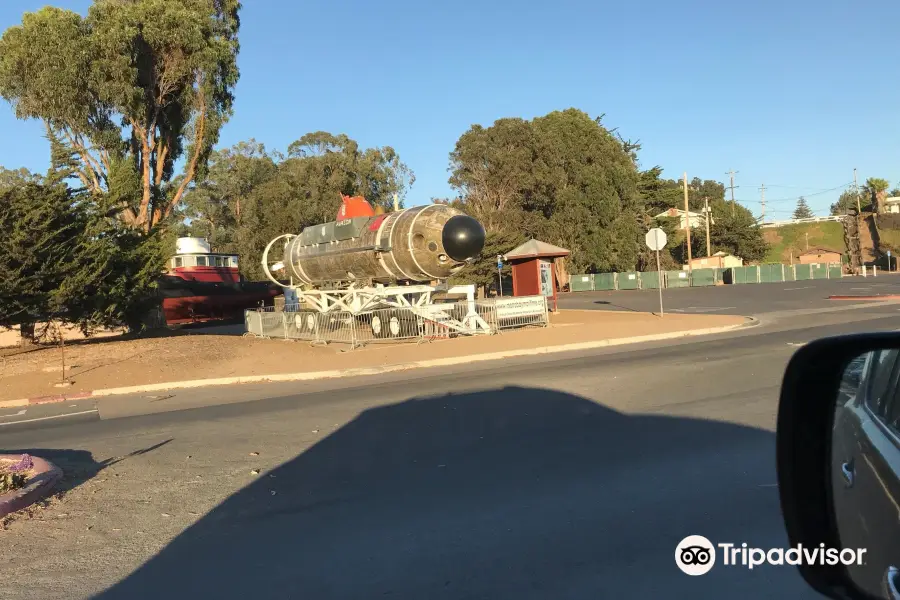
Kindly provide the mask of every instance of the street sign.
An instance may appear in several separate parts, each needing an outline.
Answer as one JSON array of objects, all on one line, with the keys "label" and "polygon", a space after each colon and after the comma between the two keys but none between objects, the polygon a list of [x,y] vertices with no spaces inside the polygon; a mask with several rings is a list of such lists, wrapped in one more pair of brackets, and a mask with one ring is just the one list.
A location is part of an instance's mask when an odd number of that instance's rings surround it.
[{"label": "street sign", "polygon": [[659,228],[654,228],[649,230],[645,237],[646,245],[656,253],[656,257],[658,277],[658,284],[660,307],[660,317],[664,317],[663,301],[662,296],[663,278],[661,273],[659,251],[666,246],[667,241],[667,237],[664,231]]},{"label": "street sign", "polygon": [[646,233],[645,242],[649,249],[656,251],[663,249],[667,243],[667,237],[664,231],[659,228],[653,228]]}]

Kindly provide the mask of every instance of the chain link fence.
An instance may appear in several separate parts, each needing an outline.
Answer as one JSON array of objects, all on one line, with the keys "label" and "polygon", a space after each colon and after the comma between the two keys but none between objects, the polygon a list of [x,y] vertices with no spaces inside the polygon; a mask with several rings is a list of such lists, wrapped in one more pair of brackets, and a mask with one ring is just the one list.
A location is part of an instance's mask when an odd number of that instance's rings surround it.
[{"label": "chain link fence", "polygon": [[545,298],[536,296],[523,298],[500,298],[474,301],[474,316],[469,315],[470,302],[466,301],[430,305],[426,307],[397,307],[378,309],[355,315],[346,311],[334,311],[323,313],[305,308],[301,305],[287,305],[245,310],[245,327],[247,334],[263,337],[307,341],[314,344],[346,344],[354,347],[381,342],[406,341],[425,341],[452,337],[460,334],[459,325],[464,324],[471,330],[484,334],[496,334],[504,330],[526,327],[546,327],[550,322]]}]

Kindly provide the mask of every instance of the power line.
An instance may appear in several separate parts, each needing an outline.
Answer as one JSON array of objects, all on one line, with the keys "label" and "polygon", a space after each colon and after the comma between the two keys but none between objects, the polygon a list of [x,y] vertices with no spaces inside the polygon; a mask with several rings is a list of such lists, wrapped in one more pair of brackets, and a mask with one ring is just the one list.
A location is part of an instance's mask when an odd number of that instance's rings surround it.
[{"label": "power line", "polygon": [[[793,202],[798,200],[801,196],[805,198],[816,196],[835,191],[853,185],[852,181],[842,185],[810,194],[803,194],[797,196],[771,199],[767,199],[766,202]],[[760,202],[759,200],[743,199],[738,202]]]},{"label": "power line", "polygon": [[815,188],[811,186],[797,186],[789,185],[771,184],[767,184],[767,188],[779,188],[796,189],[826,192],[829,189],[819,188]]}]

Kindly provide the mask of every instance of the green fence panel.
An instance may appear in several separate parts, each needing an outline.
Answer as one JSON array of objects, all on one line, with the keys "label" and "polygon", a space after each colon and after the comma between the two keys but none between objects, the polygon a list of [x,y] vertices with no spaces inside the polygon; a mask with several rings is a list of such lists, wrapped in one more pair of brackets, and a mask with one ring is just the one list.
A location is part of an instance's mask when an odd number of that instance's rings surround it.
[{"label": "green fence panel", "polygon": [[744,272],[745,283],[749,284],[754,283],[752,284],[759,283],[760,279],[760,270],[759,266],[747,266],[743,267],[745,274]]},{"label": "green fence panel", "polygon": [[780,282],[784,281],[784,265],[780,264],[764,264],[759,266],[759,281],[762,283],[767,283]]},{"label": "green fence panel", "polygon": [[580,274],[571,276],[570,281],[570,290],[573,292],[593,291],[593,275]]},{"label": "green fence panel", "polygon": [[794,266],[797,281],[801,281],[808,280],[812,279],[812,272],[811,265],[807,264],[795,264]]},{"label": "green fence panel", "polygon": [[655,289],[659,288],[660,284],[660,279],[658,271],[652,271],[650,272],[641,272],[640,277],[641,285],[641,289]]},{"label": "green fence panel", "polygon": [[622,290],[637,290],[640,286],[640,274],[636,272],[625,272],[617,274],[617,289]]},{"label": "green fence panel", "polygon": [[811,269],[812,279],[826,279],[828,276],[828,269],[826,264],[810,264]]},{"label": "green fence panel", "polygon": [[665,276],[666,288],[681,288],[690,286],[690,275],[688,271],[680,270],[681,271],[672,270],[665,272]]},{"label": "green fence panel", "polygon": [[616,290],[616,273],[601,273],[592,275],[593,281],[593,288],[595,291],[606,290]]},{"label": "green fence panel", "polygon": [[784,282],[791,282],[796,280],[794,265],[784,265]]},{"label": "green fence panel", "polygon": [[712,286],[716,285],[718,275],[716,269],[708,268],[710,269],[694,269],[691,275],[690,285],[694,287]]},{"label": "green fence panel", "polygon": [[828,279],[838,279],[843,277],[843,268],[841,264],[837,263],[830,263],[828,266]]},{"label": "green fence panel", "polygon": [[730,281],[726,279],[726,283],[735,284],[757,283],[757,271],[755,267],[734,267],[730,269]]}]

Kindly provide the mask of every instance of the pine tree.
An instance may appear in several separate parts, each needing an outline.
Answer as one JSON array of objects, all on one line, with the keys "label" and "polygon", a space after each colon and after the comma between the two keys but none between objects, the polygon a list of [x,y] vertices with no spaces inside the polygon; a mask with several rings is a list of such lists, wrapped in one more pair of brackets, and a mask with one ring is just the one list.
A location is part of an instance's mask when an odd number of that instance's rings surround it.
[{"label": "pine tree", "polygon": [[47,185],[23,180],[21,185],[6,187],[0,190],[0,326],[22,325],[23,341],[27,341],[35,322],[66,317],[67,294],[71,291],[65,284],[67,277],[76,266],[80,237],[84,229],[85,219],[67,187],[63,184]]},{"label": "pine tree", "polygon": [[813,218],[814,214],[808,205],[804,197],[800,197],[798,201],[797,206],[793,214],[793,219],[802,219]]},{"label": "pine tree", "polygon": [[155,301],[154,288],[165,261],[165,247],[174,245],[170,235],[154,227],[148,234],[128,227],[114,216],[99,211],[97,203],[88,200],[88,191],[71,189],[52,172],[44,179],[31,175],[18,175],[0,187],[0,327],[21,326],[24,342],[33,336],[34,324],[53,320],[76,324],[88,335],[94,328],[126,325],[131,331],[140,328],[144,316]]}]

